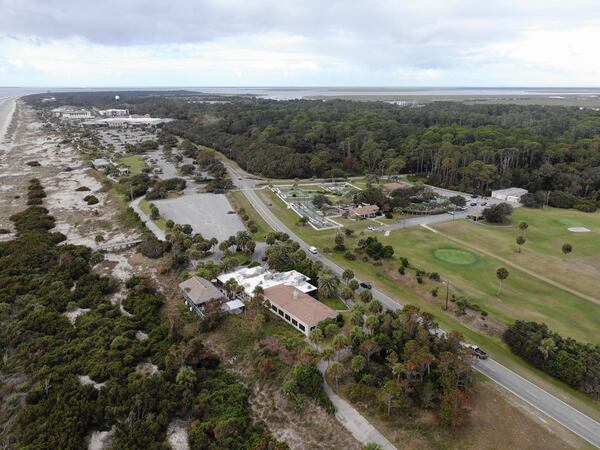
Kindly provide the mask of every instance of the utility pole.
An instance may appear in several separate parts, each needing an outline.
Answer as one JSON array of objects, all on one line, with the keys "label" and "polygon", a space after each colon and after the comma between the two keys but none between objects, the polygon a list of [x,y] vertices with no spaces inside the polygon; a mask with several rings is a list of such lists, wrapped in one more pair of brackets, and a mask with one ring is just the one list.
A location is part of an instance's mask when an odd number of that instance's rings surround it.
[{"label": "utility pole", "polygon": [[445,308],[446,311],[448,311],[448,307],[449,293],[449,280],[447,280],[446,283],[447,288],[446,291]]}]

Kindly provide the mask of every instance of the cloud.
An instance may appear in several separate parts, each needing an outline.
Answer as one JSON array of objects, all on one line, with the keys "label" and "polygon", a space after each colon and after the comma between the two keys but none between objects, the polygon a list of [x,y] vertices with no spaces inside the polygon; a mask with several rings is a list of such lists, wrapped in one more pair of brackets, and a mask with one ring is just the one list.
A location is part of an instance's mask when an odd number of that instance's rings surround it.
[{"label": "cloud", "polygon": [[310,0],[296,1],[267,0],[252,2],[245,0],[107,0],[92,2],[73,0],[0,0],[0,66],[4,68],[0,84],[122,85],[276,85],[429,84],[452,85],[595,84],[600,72],[593,43],[600,37],[599,24],[590,19],[600,16],[600,2],[580,0],[562,1],[465,0],[373,1]]}]

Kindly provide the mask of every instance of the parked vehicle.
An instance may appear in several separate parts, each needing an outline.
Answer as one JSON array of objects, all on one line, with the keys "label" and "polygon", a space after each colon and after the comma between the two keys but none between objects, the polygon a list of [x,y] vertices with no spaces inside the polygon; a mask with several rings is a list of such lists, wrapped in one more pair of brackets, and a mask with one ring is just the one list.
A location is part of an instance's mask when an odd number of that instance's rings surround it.
[{"label": "parked vehicle", "polygon": [[473,202],[469,204],[471,205],[469,206],[473,206],[471,207],[476,206],[477,206],[477,203]]},{"label": "parked vehicle", "polygon": [[482,202],[481,204],[482,206],[486,206],[487,204],[487,202]]},{"label": "parked vehicle", "polygon": [[313,246],[312,246],[308,248],[309,252],[313,254],[317,254],[318,252],[317,248]]},{"label": "parked vehicle", "polygon": [[359,286],[365,289],[372,289],[372,285],[368,282],[360,282]]}]

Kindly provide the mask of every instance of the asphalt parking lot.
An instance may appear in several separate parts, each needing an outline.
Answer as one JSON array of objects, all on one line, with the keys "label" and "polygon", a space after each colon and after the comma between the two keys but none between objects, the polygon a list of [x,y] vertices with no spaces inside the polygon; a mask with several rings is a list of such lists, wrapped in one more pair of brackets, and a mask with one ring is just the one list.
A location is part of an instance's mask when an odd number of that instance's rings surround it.
[{"label": "asphalt parking lot", "polygon": [[179,224],[190,224],[195,233],[200,233],[207,239],[214,237],[221,241],[238,232],[246,229],[237,214],[227,214],[233,209],[226,197],[220,194],[202,193],[194,193],[171,199],[153,201],[159,209],[162,216]]}]

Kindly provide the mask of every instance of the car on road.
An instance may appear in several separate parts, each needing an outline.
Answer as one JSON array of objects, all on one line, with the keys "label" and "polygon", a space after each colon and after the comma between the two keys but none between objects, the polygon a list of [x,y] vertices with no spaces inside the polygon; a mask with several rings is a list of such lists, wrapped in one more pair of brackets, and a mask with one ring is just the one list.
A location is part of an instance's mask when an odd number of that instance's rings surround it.
[{"label": "car on road", "polygon": [[464,346],[470,349],[471,349],[475,357],[482,360],[488,359],[489,355],[479,347],[475,345],[471,344],[467,344]]},{"label": "car on road", "polygon": [[365,289],[372,289],[372,285],[368,282],[361,282],[359,283],[360,287],[361,287]]},{"label": "car on road", "polygon": [[477,206],[477,203],[473,202],[469,204],[471,205],[469,206],[475,207],[473,206]]},{"label": "car on road", "polygon": [[481,204],[482,206],[486,206],[487,204],[487,202],[482,202]]},{"label": "car on road", "polygon": [[269,259],[268,258],[266,255],[262,257],[261,260],[261,261],[265,262]]},{"label": "car on road", "polygon": [[375,231],[376,229],[375,227],[371,226],[370,226],[366,229],[369,231]]},{"label": "car on road", "polygon": [[455,212],[453,211],[448,211],[448,214],[451,215],[455,215]]},{"label": "car on road", "polygon": [[308,248],[309,252],[313,254],[317,254],[318,252],[317,248],[313,246],[312,246]]},{"label": "car on road", "polygon": [[226,213],[228,214],[236,214],[236,212],[231,210]]}]

